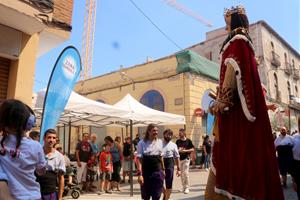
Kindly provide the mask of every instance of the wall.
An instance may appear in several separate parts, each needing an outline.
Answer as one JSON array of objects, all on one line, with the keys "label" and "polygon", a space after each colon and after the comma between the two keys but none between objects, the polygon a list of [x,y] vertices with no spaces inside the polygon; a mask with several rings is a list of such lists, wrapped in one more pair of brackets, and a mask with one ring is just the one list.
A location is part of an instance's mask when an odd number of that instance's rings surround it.
[{"label": "wall", "polygon": [[34,79],[35,68],[36,56],[39,40],[39,34],[35,34],[30,36],[24,33],[23,32],[22,37],[21,52],[18,60],[15,61],[11,61],[11,64],[9,74],[8,87],[7,94],[7,98],[16,98],[21,100],[30,105],[32,104],[32,95]]}]

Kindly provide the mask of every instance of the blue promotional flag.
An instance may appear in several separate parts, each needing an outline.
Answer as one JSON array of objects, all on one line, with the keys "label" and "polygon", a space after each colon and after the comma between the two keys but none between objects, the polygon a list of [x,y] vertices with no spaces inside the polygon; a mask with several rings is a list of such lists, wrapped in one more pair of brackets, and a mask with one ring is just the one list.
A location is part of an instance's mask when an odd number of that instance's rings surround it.
[{"label": "blue promotional flag", "polygon": [[207,129],[206,133],[207,135],[211,135],[214,122],[215,117],[211,114],[209,112],[207,115]]},{"label": "blue promotional flag", "polygon": [[43,139],[45,131],[50,128],[55,128],[62,112],[63,112],[71,93],[78,78],[81,70],[81,60],[80,55],[77,49],[72,46],[67,46],[62,52],[57,59],[53,69],[49,80],[45,97],[44,101],[42,118],[41,123],[41,131],[40,142],[43,143]]}]

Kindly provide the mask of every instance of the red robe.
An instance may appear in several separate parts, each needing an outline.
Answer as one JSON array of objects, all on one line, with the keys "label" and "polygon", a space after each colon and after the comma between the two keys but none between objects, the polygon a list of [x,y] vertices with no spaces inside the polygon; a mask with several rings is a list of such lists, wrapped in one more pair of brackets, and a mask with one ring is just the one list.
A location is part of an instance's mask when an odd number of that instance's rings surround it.
[{"label": "red robe", "polygon": [[250,41],[243,35],[238,34],[231,39],[224,48],[221,66],[219,87],[222,88],[226,69],[226,63],[229,62],[233,65],[236,73],[237,83],[237,90],[233,101],[234,104],[227,113],[217,115],[218,119],[219,141],[215,141],[213,149],[212,165],[212,169],[216,176],[216,183],[215,192],[224,194],[231,198],[253,200],[283,200],[284,198],[281,186],[278,168],[275,154],[275,150],[271,128],[264,96],[262,90],[253,48]]}]

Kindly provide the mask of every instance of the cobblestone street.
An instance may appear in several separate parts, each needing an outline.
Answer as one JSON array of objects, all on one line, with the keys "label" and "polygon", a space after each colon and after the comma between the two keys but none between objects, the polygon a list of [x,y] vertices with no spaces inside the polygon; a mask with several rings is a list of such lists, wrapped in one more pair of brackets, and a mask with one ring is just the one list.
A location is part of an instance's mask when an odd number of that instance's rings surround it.
[{"label": "cobblestone street", "polygon": [[[197,169],[190,169],[190,194],[184,194],[180,192],[181,186],[180,178],[176,177],[174,179],[173,191],[171,196],[171,200],[204,200],[204,194],[206,183],[208,176],[208,172],[203,170]],[[80,196],[79,200],[93,200],[97,199],[102,200],[117,200],[115,199],[124,200],[137,200],[141,199],[139,186],[136,180],[136,177],[134,177],[134,196],[130,198],[130,187],[128,183],[121,185],[121,192],[113,192],[113,194],[104,194],[100,195],[89,193],[84,194]],[[285,200],[297,200],[296,194],[292,188],[291,181],[289,178],[288,183],[288,188],[284,189],[285,195]],[[72,199],[70,196],[65,199]]]}]

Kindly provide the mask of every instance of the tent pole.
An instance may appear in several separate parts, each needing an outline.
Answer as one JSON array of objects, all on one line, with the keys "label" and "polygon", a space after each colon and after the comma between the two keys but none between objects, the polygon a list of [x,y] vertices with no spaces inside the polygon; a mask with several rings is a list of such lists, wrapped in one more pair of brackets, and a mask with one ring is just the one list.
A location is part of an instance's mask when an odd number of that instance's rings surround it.
[{"label": "tent pole", "polygon": [[70,151],[71,141],[71,121],[69,118],[69,123],[68,124],[69,128],[69,132],[68,145],[68,155],[70,155]]},{"label": "tent pole", "polygon": [[66,129],[65,131],[66,126],[64,123],[63,139],[64,137],[63,142],[63,149],[65,153],[66,151],[65,145],[66,146],[65,144],[66,140],[65,142],[66,138]]},{"label": "tent pole", "polygon": [[[131,143],[129,144],[131,144],[130,149],[131,147],[131,152],[130,167],[130,196],[133,196],[133,163],[132,161],[134,160],[133,153],[133,123],[131,119],[130,122],[130,139]],[[126,128],[127,130],[127,125]]]},{"label": "tent pole", "polygon": [[121,129],[122,142],[123,145],[124,142],[124,135],[123,126]]}]

